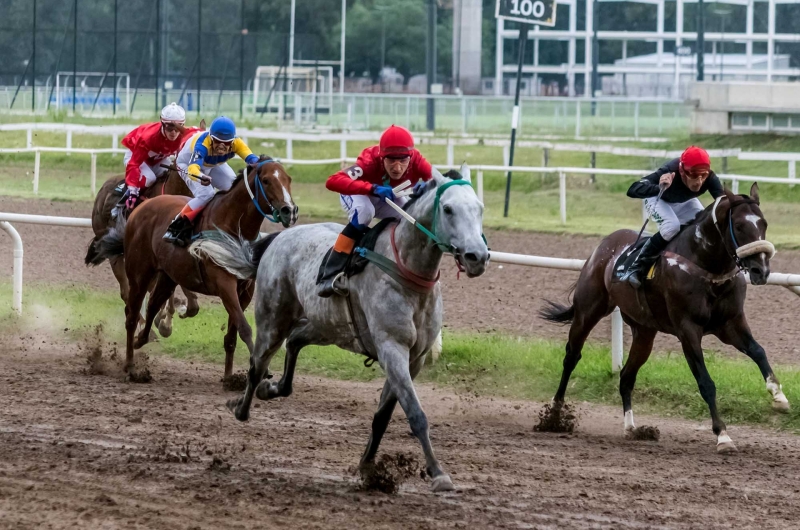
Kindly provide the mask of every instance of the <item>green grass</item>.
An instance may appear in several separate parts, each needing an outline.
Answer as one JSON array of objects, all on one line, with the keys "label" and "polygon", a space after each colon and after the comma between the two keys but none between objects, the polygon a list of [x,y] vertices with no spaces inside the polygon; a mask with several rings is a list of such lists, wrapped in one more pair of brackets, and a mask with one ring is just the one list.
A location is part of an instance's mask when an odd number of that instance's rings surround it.
[{"label": "green grass", "polygon": [[[552,397],[559,382],[564,344],[532,338],[456,332],[447,332],[444,337],[444,351],[438,363],[424,370],[419,380],[449,387],[471,394],[543,401]],[[13,315],[5,302],[0,309],[0,328],[5,333],[35,333],[64,334],[74,341],[84,341],[101,322],[107,341],[124,344],[122,306],[116,294],[74,287],[50,287],[33,285],[26,286],[24,315],[20,317]],[[800,432],[800,416],[795,412],[780,416],[771,411],[770,400],[756,365],[748,360],[734,360],[706,351],[706,363],[717,387],[718,404],[722,417],[731,424],[767,425],[795,432]],[[682,355],[658,353],[641,369],[633,401],[637,411],[698,420],[708,420],[708,411]],[[222,336],[227,317],[221,304],[204,302],[199,316],[189,320],[176,320],[174,335],[146,347],[147,353],[222,364],[223,360]],[[618,377],[610,371],[610,354],[607,347],[588,345],[570,383],[567,399],[619,406]],[[346,380],[369,381],[384,376],[377,364],[370,368],[363,367],[363,358],[332,347],[307,347],[299,356],[298,373],[324,376]],[[800,368],[777,366],[776,372],[791,403],[800,399]],[[240,342],[235,364],[242,369],[247,363],[246,348]],[[9,284],[0,284],[0,300],[10,300]],[[278,354],[271,365],[277,371],[282,370],[283,354]]]}]

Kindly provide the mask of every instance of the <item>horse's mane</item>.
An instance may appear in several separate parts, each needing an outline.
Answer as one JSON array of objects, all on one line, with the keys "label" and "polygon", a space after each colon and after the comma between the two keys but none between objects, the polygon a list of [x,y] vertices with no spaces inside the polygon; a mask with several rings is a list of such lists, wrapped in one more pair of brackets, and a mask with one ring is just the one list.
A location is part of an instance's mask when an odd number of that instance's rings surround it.
[{"label": "horse's mane", "polygon": [[[239,170],[234,180],[231,185],[230,189],[226,191],[217,191],[218,194],[222,193],[222,194],[226,193],[235,187],[243,178],[245,169],[247,169],[247,165],[245,167]],[[259,155],[259,162],[267,160],[274,160],[270,156],[262,154],[263,155]]]}]

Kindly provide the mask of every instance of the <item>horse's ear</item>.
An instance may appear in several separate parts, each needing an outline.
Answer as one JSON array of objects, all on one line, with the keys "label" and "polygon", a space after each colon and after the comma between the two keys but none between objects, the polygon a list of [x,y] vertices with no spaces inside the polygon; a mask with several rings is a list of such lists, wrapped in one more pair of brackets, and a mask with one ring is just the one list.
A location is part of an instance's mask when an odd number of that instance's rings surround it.
[{"label": "horse's ear", "polygon": [[751,199],[755,201],[759,206],[760,204],[759,190],[758,185],[755,181],[751,187],[749,195],[750,195]]},{"label": "horse's ear", "polygon": [[466,181],[471,183],[471,171],[467,163],[463,162],[461,166],[459,171],[461,175],[461,178]]},{"label": "horse's ear", "polygon": [[206,123],[204,118],[200,120],[199,127],[199,128],[203,130],[207,129],[206,128]]},{"label": "horse's ear", "polygon": [[431,169],[432,180],[435,182],[436,186],[440,186],[446,183],[446,178],[441,174],[439,170],[432,166]]}]

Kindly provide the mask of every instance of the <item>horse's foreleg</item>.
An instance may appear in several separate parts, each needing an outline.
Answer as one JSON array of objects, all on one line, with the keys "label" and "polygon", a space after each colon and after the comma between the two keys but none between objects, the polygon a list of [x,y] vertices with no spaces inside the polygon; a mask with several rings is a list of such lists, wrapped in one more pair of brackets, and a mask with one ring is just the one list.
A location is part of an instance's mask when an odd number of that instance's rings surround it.
[{"label": "horse's foreleg", "polygon": [[425,455],[427,472],[433,479],[431,487],[434,491],[452,491],[454,487],[450,477],[445,474],[436,458],[430,441],[428,420],[422,408],[414,388],[409,366],[409,351],[396,343],[387,341],[379,345],[378,357],[386,373],[390,389],[399,402],[405,413],[412,431],[419,441]]},{"label": "horse's foreleg", "polygon": [[372,425],[372,431],[366,448],[362,456],[359,467],[363,469],[366,466],[373,463],[380,443],[390,421],[398,400],[392,392],[388,378],[383,388],[378,409],[374,415]]},{"label": "horse's foreleg", "polygon": [[633,338],[628,359],[620,374],[620,394],[622,399],[624,415],[624,428],[626,434],[631,433],[635,430],[632,408],[631,396],[639,369],[648,359],[651,353],[654,339],[657,333],[655,330],[638,326],[632,326],[632,334]]},{"label": "horse's foreleg", "polygon": [[138,336],[134,346],[137,349],[147,344],[152,325],[155,317],[172,294],[176,285],[165,273],[161,272],[158,275],[147,305],[145,324]]},{"label": "horse's foreleg", "polygon": [[685,320],[676,327],[681,331],[678,337],[682,344],[684,355],[695,378],[701,395],[708,405],[712,421],[712,429],[717,438],[717,452],[722,453],[735,452],[737,449],[726,431],[726,426],[718,414],[716,402],[716,388],[704,362],[703,351],[701,342],[703,334],[702,328]]},{"label": "horse's foreleg", "polygon": [[173,292],[168,299],[167,303],[162,307],[156,316],[154,322],[160,335],[165,338],[169,337],[172,332],[172,323],[175,310],[174,302],[175,296]]},{"label": "horse's foreleg", "polygon": [[765,381],[767,391],[772,395],[772,408],[780,412],[788,412],[790,408],[789,402],[782,390],[782,386],[773,372],[764,350],[753,337],[745,317],[743,314],[736,318],[729,320],[724,327],[715,334],[721,341],[734,347],[752,359],[757,365]]},{"label": "horse's foreleg", "polygon": [[193,292],[186,289],[182,287],[182,291],[186,297],[187,301],[185,306],[183,308],[179,308],[178,312],[180,318],[191,318],[195,316],[199,313],[199,306],[198,299],[197,295]]},{"label": "horse's foreleg", "polygon": [[284,339],[284,335],[271,322],[267,322],[271,329],[261,329],[257,335],[256,342],[251,355],[246,388],[242,396],[227,402],[227,407],[239,421],[248,421],[253,396],[263,379],[272,358],[279,349]]},{"label": "horse's foreleg", "polygon": [[[302,348],[313,342],[310,334],[311,330],[307,320],[304,319],[300,324],[292,329],[286,342],[284,370],[281,378],[278,382],[262,381],[257,388],[256,393],[256,397],[261,400],[267,400],[279,397],[288,397],[293,392],[293,380],[298,354]],[[268,370],[269,364],[264,369]]]}]

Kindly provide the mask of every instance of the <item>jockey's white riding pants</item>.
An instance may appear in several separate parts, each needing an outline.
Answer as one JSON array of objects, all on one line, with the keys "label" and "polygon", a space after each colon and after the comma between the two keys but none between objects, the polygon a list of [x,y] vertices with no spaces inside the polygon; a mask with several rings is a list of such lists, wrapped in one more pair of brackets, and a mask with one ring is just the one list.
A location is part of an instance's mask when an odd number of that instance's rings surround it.
[{"label": "jockey's white riding pants", "polygon": [[659,231],[664,239],[668,241],[672,240],[678,233],[682,224],[686,224],[692,221],[698,213],[705,209],[697,197],[681,203],[670,203],[663,200],[659,200],[655,197],[644,199],[645,208],[649,216],[658,226]]},{"label": "jockey's white riding pants", "polygon": [[211,185],[205,186],[199,182],[191,179],[186,175],[186,169],[187,165],[182,164],[179,158],[178,164],[181,171],[181,176],[194,197],[189,201],[188,206],[193,210],[205,207],[211,200],[214,196],[217,190],[226,191],[230,189],[232,184],[236,177],[234,170],[226,163],[221,164],[210,168],[202,167],[203,173],[211,178]]},{"label": "jockey's white riding pants", "polygon": [[[340,195],[340,202],[343,209],[348,215],[350,223],[362,229],[366,229],[373,219],[400,218],[399,214],[390,206],[386,204],[384,199],[368,195]],[[402,197],[394,199],[394,203],[402,207],[407,202],[408,198]]]},{"label": "jockey's white riding pants", "polygon": [[[151,186],[156,180],[160,176],[169,170],[161,167],[161,161],[151,168],[145,161],[140,166],[141,175],[145,178],[146,182],[145,187]],[[123,166],[127,168],[127,166],[132,156],[132,151],[128,149],[125,153],[123,159]],[[165,165],[166,161],[164,161]]]}]

